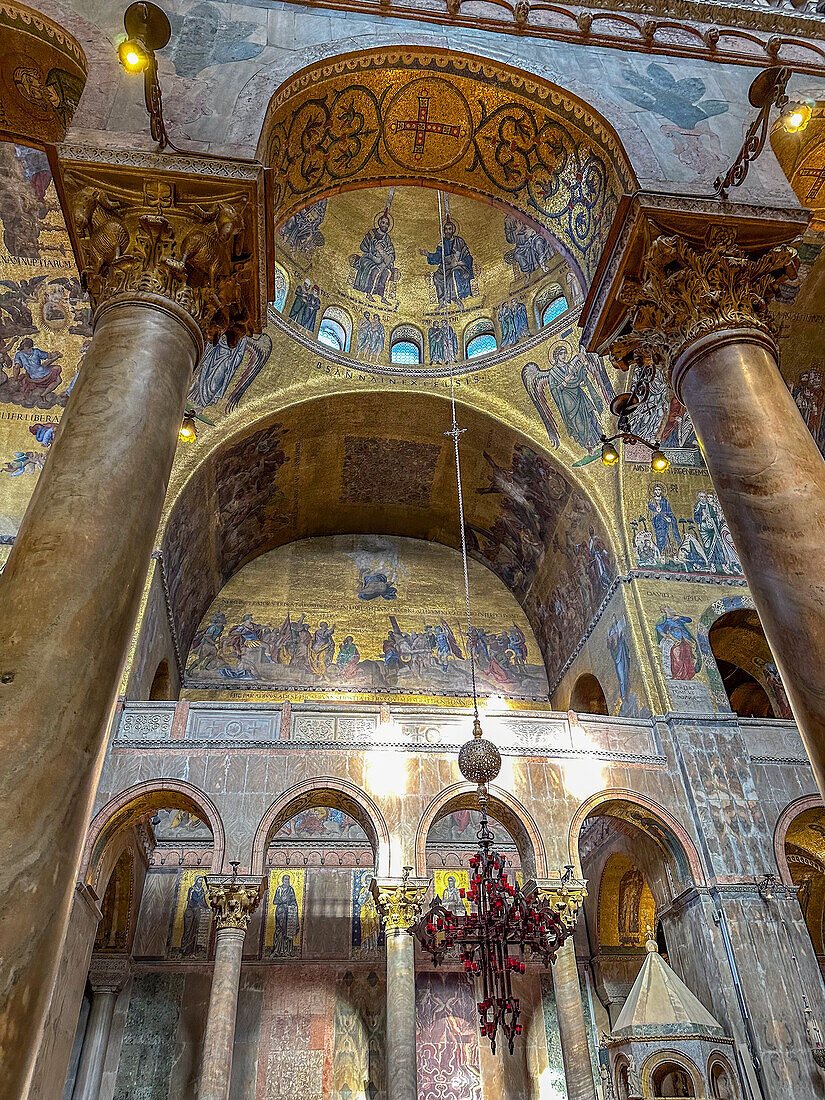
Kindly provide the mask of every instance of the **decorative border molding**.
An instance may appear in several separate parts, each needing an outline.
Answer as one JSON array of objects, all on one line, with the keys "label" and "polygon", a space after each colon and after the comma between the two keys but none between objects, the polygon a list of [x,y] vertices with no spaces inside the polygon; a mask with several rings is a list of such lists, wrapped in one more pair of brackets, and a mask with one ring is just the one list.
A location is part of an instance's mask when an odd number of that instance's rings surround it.
[{"label": "decorative border molding", "polygon": [[183,684],[185,675],[185,666],[181,656],[181,649],[173,612],[167,578],[163,553],[162,549],[157,549],[152,552],[151,558],[158,563],[168,624],[172,640],[178,674],[181,684]]},{"label": "decorative border molding", "polygon": [[[287,0],[291,5],[419,21],[433,25],[465,28],[661,55],[702,59],[713,62],[757,66],[780,63],[789,65],[796,71],[820,76],[825,70],[825,51],[808,40],[825,38],[823,23],[817,16],[779,11],[780,5],[764,7],[748,4],[717,3],[713,0],[671,0],[667,19],[661,19],[662,8],[648,0],[590,0],[590,9],[538,3],[528,5],[526,20],[516,19],[515,4],[500,0],[498,4],[507,14],[501,17],[484,17],[449,13],[447,0],[440,11],[411,0],[333,0]],[[804,54],[813,54],[812,60],[804,60]]]}]

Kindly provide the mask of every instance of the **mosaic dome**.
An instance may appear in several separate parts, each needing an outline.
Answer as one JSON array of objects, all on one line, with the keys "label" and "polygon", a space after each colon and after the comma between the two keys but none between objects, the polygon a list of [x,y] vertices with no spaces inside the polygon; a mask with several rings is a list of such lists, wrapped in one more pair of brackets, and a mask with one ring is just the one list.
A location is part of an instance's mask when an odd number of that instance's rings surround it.
[{"label": "mosaic dome", "polygon": [[293,336],[302,342],[318,341],[327,354],[351,358],[377,368],[445,371],[451,363],[496,362],[535,341],[541,329],[581,300],[581,286],[555,242],[508,211],[469,198],[422,187],[399,186],[356,190],[317,201],[289,218],[277,232],[276,306]]}]

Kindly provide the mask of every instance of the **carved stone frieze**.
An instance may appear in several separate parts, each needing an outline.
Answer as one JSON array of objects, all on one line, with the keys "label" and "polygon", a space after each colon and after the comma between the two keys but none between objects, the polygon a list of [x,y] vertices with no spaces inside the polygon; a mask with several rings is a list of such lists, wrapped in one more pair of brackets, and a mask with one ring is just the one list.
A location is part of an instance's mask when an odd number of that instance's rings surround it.
[{"label": "carved stone frieze", "polygon": [[406,932],[418,919],[424,907],[424,902],[430,880],[405,876],[401,878],[383,878],[372,882],[372,891],[375,898],[377,907],[383,918],[385,930],[388,935]]},{"label": "carved stone frieze", "polygon": [[792,243],[803,231],[810,215],[805,211],[761,208],[703,198],[642,192],[624,200],[583,310],[584,344],[592,351],[610,355],[616,367],[623,370],[650,365],[665,371],[669,378],[679,356],[697,340],[723,330],[754,330],[772,342],[772,321],[768,309],[779,287],[798,272],[798,260]]},{"label": "carved stone frieze", "polygon": [[133,964],[130,956],[123,954],[93,954],[91,960],[89,971],[89,981],[94,993],[118,993],[126,984],[133,974]]},{"label": "carved stone frieze", "polygon": [[206,902],[214,913],[217,930],[228,928],[246,930],[249,920],[263,893],[265,882],[253,876],[205,876]]},{"label": "carved stone frieze", "polygon": [[260,330],[266,319],[268,237],[263,167],[251,163],[179,156],[171,159],[155,154],[61,146],[52,163],[81,278],[97,310],[118,298],[142,298],[169,303],[172,308],[192,319],[207,343],[224,336],[232,347],[246,334]]}]

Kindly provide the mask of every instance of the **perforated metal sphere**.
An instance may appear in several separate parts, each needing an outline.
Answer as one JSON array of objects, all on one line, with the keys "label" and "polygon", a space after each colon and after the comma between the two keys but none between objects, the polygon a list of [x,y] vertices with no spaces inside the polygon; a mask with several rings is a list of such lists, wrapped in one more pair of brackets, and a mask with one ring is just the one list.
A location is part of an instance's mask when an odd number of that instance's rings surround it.
[{"label": "perforated metal sphere", "polygon": [[501,758],[497,747],[487,739],[475,737],[460,749],[458,761],[460,771],[467,780],[479,784],[485,784],[495,779],[501,769]]}]

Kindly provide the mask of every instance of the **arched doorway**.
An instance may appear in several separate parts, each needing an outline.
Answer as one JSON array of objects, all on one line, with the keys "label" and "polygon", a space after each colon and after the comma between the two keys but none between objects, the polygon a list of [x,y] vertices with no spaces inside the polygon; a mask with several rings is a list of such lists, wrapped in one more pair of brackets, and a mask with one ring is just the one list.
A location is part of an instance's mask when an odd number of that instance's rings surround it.
[{"label": "arched doorway", "polygon": [[[596,796],[581,808],[574,821],[570,836],[584,876],[592,886],[584,905],[583,921],[591,955],[589,973],[592,984],[595,1019],[598,1030],[610,1033],[645,959],[645,941],[652,936],[666,952],[670,938],[659,915],[687,886],[702,879],[698,856],[683,828],[663,808],[617,794]],[[669,956],[670,964],[677,968],[680,962]]]},{"label": "arched doorway", "polygon": [[825,809],[817,799],[807,799],[812,805],[801,805],[796,813],[792,814],[792,807],[785,813],[791,818],[787,823],[781,822],[776,839],[782,846],[778,854],[781,867],[798,891],[797,895],[802,913],[821,972],[825,975]]}]

